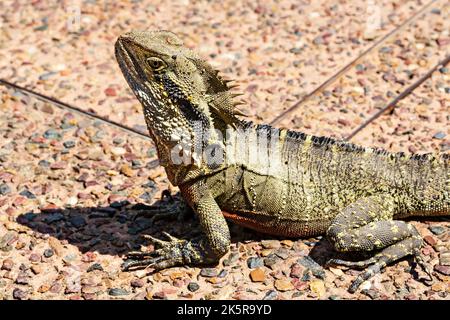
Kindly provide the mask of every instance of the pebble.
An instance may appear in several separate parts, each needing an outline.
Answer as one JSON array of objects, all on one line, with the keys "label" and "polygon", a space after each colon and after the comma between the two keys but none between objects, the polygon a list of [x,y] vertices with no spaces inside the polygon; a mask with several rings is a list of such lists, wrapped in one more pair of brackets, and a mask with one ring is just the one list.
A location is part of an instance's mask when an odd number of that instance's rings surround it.
[{"label": "pebble", "polygon": [[61,134],[57,131],[54,129],[48,129],[43,135],[44,138],[49,139],[54,139],[58,140],[62,138]]},{"label": "pebble", "polygon": [[7,258],[7,259],[4,260],[1,267],[1,270],[11,271],[14,265],[14,263],[12,259]]},{"label": "pebble", "polygon": [[28,275],[24,272],[20,272],[17,277],[15,281],[16,284],[27,285],[29,283],[29,279]]},{"label": "pebble", "polygon": [[264,264],[264,260],[258,257],[251,257],[247,259],[247,266],[251,269],[257,268],[258,267],[262,267]]},{"label": "pebble", "polygon": [[266,249],[278,249],[280,246],[280,242],[277,240],[262,240],[261,243],[262,247]]},{"label": "pebble", "polygon": [[27,299],[28,296],[26,292],[18,288],[15,288],[13,291],[13,298],[19,300],[23,300]]},{"label": "pebble", "polygon": [[280,259],[276,256],[274,254],[270,254],[270,255],[263,259],[264,263],[265,266],[270,268],[273,269],[273,267]]},{"label": "pebble", "polygon": [[126,154],[126,152],[127,152],[125,148],[119,147],[115,147],[111,148],[111,153],[116,156],[121,156]]},{"label": "pebble", "polygon": [[120,172],[126,176],[130,177],[134,176],[134,172],[130,166],[126,164],[125,164],[121,166],[120,171]]},{"label": "pebble", "polygon": [[80,228],[86,225],[87,223],[85,219],[81,216],[77,215],[70,218],[69,221],[75,228]]},{"label": "pebble", "polygon": [[29,258],[30,261],[34,263],[42,261],[41,260],[41,259],[40,255],[36,254],[37,253],[32,253]]},{"label": "pebble", "polygon": [[134,287],[140,288],[144,286],[145,284],[144,280],[137,278],[138,279],[133,279],[130,283],[131,286]]},{"label": "pebble", "polygon": [[195,282],[190,282],[187,287],[189,291],[194,292],[198,290],[199,290],[200,286]]},{"label": "pebble", "polygon": [[89,268],[85,271],[90,272],[91,272],[95,270],[103,271],[103,268],[101,264],[97,262],[89,266]]},{"label": "pebble", "polygon": [[265,279],[265,273],[263,269],[261,268],[256,268],[250,272],[250,277],[253,282],[263,282]]},{"label": "pebble", "polygon": [[274,290],[269,290],[265,295],[263,298],[263,300],[274,300],[276,299],[278,295],[276,291]]},{"label": "pebble", "polygon": [[64,147],[69,149],[75,147],[76,144],[75,141],[70,140],[68,141],[63,142]]},{"label": "pebble", "polygon": [[61,257],[64,253],[64,248],[60,242],[60,241],[52,237],[50,237],[48,241],[50,246],[54,251],[57,255]]},{"label": "pebble", "polygon": [[29,199],[36,199],[36,197],[33,193],[26,189],[22,191],[19,194]]},{"label": "pebble", "polygon": [[377,290],[371,289],[365,289],[361,290],[361,293],[369,297],[373,300],[377,300],[380,296],[379,292]]},{"label": "pebble", "polygon": [[111,288],[110,290],[109,288],[108,294],[112,296],[120,296],[129,295],[129,292],[127,290],[120,288]]},{"label": "pebble", "polygon": [[434,137],[432,138],[439,139],[444,139],[446,136],[447,135],[443,132],[438,132],[432,136]]},{"label": "pebble", "polygon": [[293,290],[294,288],[293,284],[289,281],[283,279],[279,279],[275,281],[274,286],[277,290],[282,292],[287,291]]},{"label": "pebble", "polygon": [[231,252],[227,258],[223,260],[223,265],[225,266],[229,266],[235,263],[239,260],[239,254],[235,252]]},{"label": "pebble", "polygon": [[218,270],[214,268],[205,268],[201,269],[200,275],[204,277],[216,277],[218,274]]},{"label": "pebble", "polygon": [[275,255],[276,255],[282,259],[284,260],[288,258],[289,256],[289,250],[286,248],[281,248],[275,251]]},{"label": "pebble", "polygon": [[423,238],[425,242],[432,246],[436,245],[437,241],[433,236],[428,235]]},{"label": "pebble", "polygon": [[9,185],[5,184],[1,184],[0,187],[0,195],[5,195],[11,193],[11,187],[10,189]]},{"label": "pebble", "polygon": [[309,256],[305,256],[298,259],[297,262],[298,263],[311,270],[312,274],[316,277],[322,279],[326,278],[325,277],[325,272],[323,268],[316,262],[311,258]]},{"label": "pebble", "polygon": [[290,273],[290,277],[297,278],[301,278],[305,270],[304,269],[301,265],[296,263],[292,265]]},{"label": "pebble", "polygon": [[310,289],[313,293],[317,294],[319,298],[323,297],[325,294],[325,286],[323,281],[319,280],[312,280],[310,283]]},{"label": "pebble", "polygon": [[429,229],[433,234],[438,235],[443,234],[445,231],[447,229],[441,226],[430,226]]},{"label": "pebble", "polygon": [[450,276],[450,266],[439,265],[435,265],[434,268],[434,270],[444,275],[449,276]]}]

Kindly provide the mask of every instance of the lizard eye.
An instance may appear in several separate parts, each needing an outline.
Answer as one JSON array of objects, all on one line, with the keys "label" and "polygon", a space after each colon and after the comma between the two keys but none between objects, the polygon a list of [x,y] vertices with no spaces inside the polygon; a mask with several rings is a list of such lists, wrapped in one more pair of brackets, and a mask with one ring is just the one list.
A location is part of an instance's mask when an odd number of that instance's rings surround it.
[{"label": "lizard eye", "polygon": [[159,71],[165,68],[166,66],[165,62],[161,59],[156,57],[151,57],[146,60],[150,68],[154,71]]}]

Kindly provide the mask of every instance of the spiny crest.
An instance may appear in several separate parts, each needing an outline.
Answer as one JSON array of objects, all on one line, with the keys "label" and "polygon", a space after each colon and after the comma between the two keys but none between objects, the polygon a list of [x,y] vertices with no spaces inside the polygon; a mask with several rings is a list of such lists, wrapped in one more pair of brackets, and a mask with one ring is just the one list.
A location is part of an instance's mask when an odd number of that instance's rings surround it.
[{"label": "spiny crest", "polygon": [[245,116],[247,115],[236,107],[245,104],[245,101],[235,99],[243,94],[233,91],[239,86],[236,84],[232,84],[233,80],[224,79],[221,75],[219,70],[214,69],[211,65],[203,60],[197,60],[192,62],[196,65],[202,77],[207,88],[206,95],[206,99],[212,113],[221,119],[225,123],[234,127],[241,123],[241,120],[236,116]]}]

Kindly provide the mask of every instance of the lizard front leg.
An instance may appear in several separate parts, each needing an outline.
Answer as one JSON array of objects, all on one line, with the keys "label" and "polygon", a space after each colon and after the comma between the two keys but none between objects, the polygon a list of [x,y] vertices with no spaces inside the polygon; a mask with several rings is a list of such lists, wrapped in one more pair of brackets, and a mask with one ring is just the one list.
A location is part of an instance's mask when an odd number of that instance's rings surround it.
[{"label": "lizard front leg", "polygon": [[426,272],[430,275],[420,256],[420,249],[422,245],[422,238],[414,226],[403,221],[392,220],[396,207],[394,200],[391,196],[383,194],[360,199],[346,207],[342,212],[337,215],[327,231],[327,235],[331,243],[335,246],[336,250],[343,252],[356,251],[377,252],[374,256],[366,260],[357,262],[352,262],[335,259],[329,261],[328,264],[334,264],[352,267],[367,268],[357,278],[352,284],[349,289],[351,293],[355,292],[361,283],[368,279],[378,272],[387,265],[404,257],[413,254],[417,261]]},{"label": "lizard front leg", "polygon": [[128,256],[129,259],[123,264],[122,269],[127,270],[142,267],[150,267],[158,270],[181,265],[188,265],[192,266],[215,263],[228,251],[230,242],[230,236],[228,226],[219,207],[205,184],[201,181],[191,185],[180,187],[182,194],[199,218],[204,235],[197,241],[180,240],[166,233],[165,234],[169,241],[163,241],[149,236],[145,237],[149,239],[155,244],[156,250],[151,252],[131,252]]}]

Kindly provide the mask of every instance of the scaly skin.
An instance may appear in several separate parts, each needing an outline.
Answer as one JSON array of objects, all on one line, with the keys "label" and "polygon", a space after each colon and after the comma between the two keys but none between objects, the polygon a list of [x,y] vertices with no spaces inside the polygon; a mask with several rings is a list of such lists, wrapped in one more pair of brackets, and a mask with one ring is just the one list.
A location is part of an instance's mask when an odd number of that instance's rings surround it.
[{"label": "scaly skin", "polygon": [[[148,266],[159,269],[180,265],[197,265],[217,262],[228,250],[230,239],[226,218],[239,224],[267,233],[290,237],[299,237],[325,234],[338,251],[374,252],[372,258],[358,262],[349,262],[335,259],[329,263],[365,268],[348,290],[354,292],[362,282],[390,263],[412,254],[429,275],[419,255],[423,240],[412,225],[396,219],[415,216],[450,215],[450,176],[448,155],[407,155],[362,147],[325,137],[317,137],[289,130],[279,130],[266,125],[256,125],[239,119],[236,115],[243,115],[236,108],[235,96],[230,87],[211,66],[190,50],[184,47],[177,36],[168,31],[145,32],[134,31],[121,36],[116,43],[116,58],[129,85],[143,106],[146,122],[157,148],[160,159],[172,184],[179,186],[182,196],[199,217],[204,236],[198,240],[180,240],[168,235],[168,242],[149,237],[160,249],[149,253],[132,253],[123,268]],[[216,130],[204,138],[201,132]]]}]

